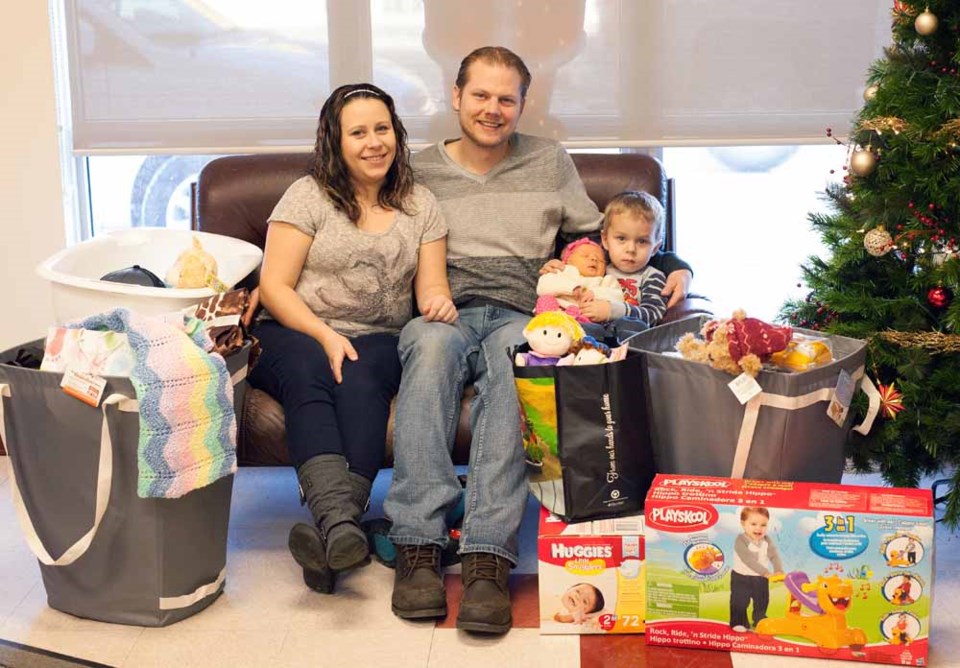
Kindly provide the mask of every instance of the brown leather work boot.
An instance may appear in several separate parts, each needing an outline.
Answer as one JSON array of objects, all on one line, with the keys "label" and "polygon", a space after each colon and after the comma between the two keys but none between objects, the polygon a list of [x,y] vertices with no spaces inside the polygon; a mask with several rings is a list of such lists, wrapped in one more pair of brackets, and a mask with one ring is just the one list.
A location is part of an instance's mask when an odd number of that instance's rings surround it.
[{"label": "brown leather work boot", "polygon": [[440,571],[440,547],[433,545],[396,545],[397,551],[394,586],[392,596],[392,612],[399,617],[406,619],[420,619],[443,618],[447,613],[446,595]]},{"label": "brown leather work boot", "polygon": [[475,632],[495,634],[504,634],[512,627],[512,617],[508,579],[511,563],[506,559],[495,554],[482,552],[462,554],[462,573],[463,591],[456,623],[458,629]]}]

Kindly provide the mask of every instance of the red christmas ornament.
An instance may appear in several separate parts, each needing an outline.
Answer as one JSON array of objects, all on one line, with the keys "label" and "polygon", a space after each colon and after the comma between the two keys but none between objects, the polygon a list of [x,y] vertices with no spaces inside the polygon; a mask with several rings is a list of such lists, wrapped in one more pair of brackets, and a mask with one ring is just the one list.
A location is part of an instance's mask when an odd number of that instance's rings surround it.
[{"label": "red christmas ornament", "polygon": [[927,300],[933,307],[938,309],[946,307],[949,303],[951,298],[948,290],[940,285],[929,290],[927,294]]},{"label": "red christmas ornament", "polygon": [[894,420],[899,412],[903,411],[905,407],[903,404],[903,394],[895,388],[895,382],[888,385],[880,384],[878,388],[881,397],[880,408],[883,415],[888,419]]}]

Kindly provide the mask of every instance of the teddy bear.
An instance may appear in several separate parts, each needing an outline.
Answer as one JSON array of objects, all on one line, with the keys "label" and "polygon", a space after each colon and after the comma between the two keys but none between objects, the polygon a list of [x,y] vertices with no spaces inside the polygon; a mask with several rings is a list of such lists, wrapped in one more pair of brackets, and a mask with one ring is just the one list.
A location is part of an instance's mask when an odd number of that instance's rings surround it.
[{"label": "teddy bear", "polygon": [[792,338],[792,328],[788,326],[777,326],[747,316],[743,310],[735,310],[731,319],[711,320],[706,322],[700,332],[703,338],[699,339],[692,333],[685,334],[676,344],[676,348],[685,359],[707,364],[714,368],[735,375],[743,373],[756,377],[766,359],[774,353],[785,349]]},{"label": "teddy bear", "polygon": [[203,248],[198,238],[193,235],[191,248],[184,251],[178,256],[165,277],[165,282],[175,288],[190,289],[208,287],[213,287],[219,292],[226,291],[213,285],[220,282],[217,279],[218,268],[216,259]]}]

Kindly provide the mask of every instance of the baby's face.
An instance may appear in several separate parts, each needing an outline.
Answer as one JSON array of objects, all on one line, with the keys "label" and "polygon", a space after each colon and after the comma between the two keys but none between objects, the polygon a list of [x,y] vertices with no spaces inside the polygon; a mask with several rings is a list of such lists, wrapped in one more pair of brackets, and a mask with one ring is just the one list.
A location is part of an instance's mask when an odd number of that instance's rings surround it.
[{"label": "baby's face", "polygon": [[653,224],[645,218],[631,213],[625,212],[611,215],[601,236],[603,247],[608,251],[611,264],[624,273],[635,273],[643,269],[659,248],[660,243],[653,240]]},{"label": "baby's face", "polygon": [[587,614],[595,610],[597,602],[596,591],[592,585],[583,583],[570,588],[564,594],[562,598],[562,602],[565,608],[571,612],[579,612]]},{"label": "baby's face", "polygon": [[768,518],[758,513],[750,513],[745,520],[741,522],[744,533],[755,541],[762,539],[767,534]]},{"label": "baby's face", "polygon": [[579,271],[581,276],[590,277],[597,277],[605,275],[606,265],[603,251],[599,246],[592,244],[583,244],[574,249],[567,258],[566,263],[576,267]]}]

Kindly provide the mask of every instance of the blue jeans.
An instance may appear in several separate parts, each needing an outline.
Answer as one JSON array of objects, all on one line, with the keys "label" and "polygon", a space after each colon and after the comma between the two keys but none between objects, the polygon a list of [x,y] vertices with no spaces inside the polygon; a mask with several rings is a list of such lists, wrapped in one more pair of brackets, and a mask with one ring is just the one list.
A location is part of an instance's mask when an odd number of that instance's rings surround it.
[{"label": "blue jeans", "polygon": [[507,350],[523,341],[522,330],[531,317],[505,308],[488,306],[462,309],[454,326],[416,318],[401,331],[399,348],[403,372],[397,403],[394,433],[394,480],[383,506],[393,523],[390,537],[396,544],[445,546],[448,540],[447,514],[457,503],[463,491],[455,473],[451,455],[459,418],[461,395],[466,384],[473,382],[477,393],[470,411],[472,437],[460,549],[460,553],[489,552],[518,563],[518,532],[527,499],[526,473],[520,431],[520,419],[512,366]]},{"label": "blue jeans", "polygon": [[268,393],[283,406],[288,449],[292,463],[298,468],[309,459],[320,454],[339,454],[346,458],[351,471],[372,480],[382,466],[390,403],[399,386],[401,370],[397,353],[397,336],[389,334],[370,334],[350,339],[358,355],[358,361],[343,360],[342,383],[336,383],[325,350],[314,338],[267,319],[257,326],[253,333],[261,341],[262,353],[248,378],[251,385]]}]

